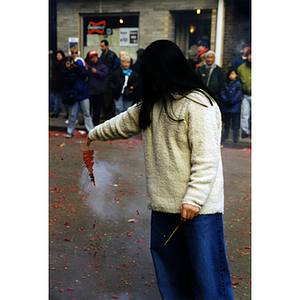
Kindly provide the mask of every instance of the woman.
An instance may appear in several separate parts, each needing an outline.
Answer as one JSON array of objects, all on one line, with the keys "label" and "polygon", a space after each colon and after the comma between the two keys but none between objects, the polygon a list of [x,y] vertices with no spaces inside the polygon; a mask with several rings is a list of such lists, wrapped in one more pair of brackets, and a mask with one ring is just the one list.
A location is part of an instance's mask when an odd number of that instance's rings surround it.
[{"label": "woman", "polygon": [[67,138],[72,138],[74,135],[76,118],[77,106],[79,102],[83,115],[84,120],[84,124],[88,132],[94,128],[90,115],[89,102],[89,94],[87,86],[85,81],[87,76],[87,72],[83,67],[78,64],[74,62],[72,57],[68,56],[65,61],[65,67],[62,72],[63,80],[63,103],[68,104],[69,114],[69,120],[67,130]]},{"label": "woman", "polygon": [[55,61],[53,69],[53,80],[51,84],[51,91],[50,96],[53,100],[53,104],[54,108],[53,113],[50,118],[58,118],[60,111],[60,101],[62,97],[62,71],[64,67],[64,63],[65,55],[63,51],[59,50],[58,52],[57,50],[55,57]]},{"label": "woman", "polygon": [[[223,175],[220,149],[221,129],[222,125],[220,111],[212,94],[202,82],[189,65],[178,46],[168,40],[159,40],[148,46],[141,58],[141,68],[143,95],[142,101],[132,106],[125,112],[94,128],[86,138],[88,147],[93,140],[125,139],[142,133],[143,140],[147,186],[148,208],[152,210],[151,225],[151,251],[157,277],[158,284],[162,299],[172,300],[193,299],[210,300],[233,299],[231,279],[226,257],[226,249],[222,218],[224,210]],[[175,234],[165,246],[166,241],[181,220],[183,222]]]},{"label": "woman", "polygon": [[130,65],[131,61],[129,55],[124,55],[120,57],[121,63],[121,68],[116,69],[113,73],[109,79],[109,86],[112,92],[114,97],[115,107],[115,116],[125,111],[132,105],[133,101],[134,95],[139,89],[139,75],[130,69]]}]

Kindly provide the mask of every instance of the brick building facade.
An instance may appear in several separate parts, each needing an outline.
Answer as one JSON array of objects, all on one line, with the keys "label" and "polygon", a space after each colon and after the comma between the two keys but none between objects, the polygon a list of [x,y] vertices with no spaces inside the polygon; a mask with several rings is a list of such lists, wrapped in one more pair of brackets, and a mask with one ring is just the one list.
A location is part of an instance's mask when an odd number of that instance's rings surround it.
[{"label": "brick building facade", "polygon": [[[250,29],[251,17],[250,13],[251,0],[191,0],[187,1],[177,0],[88,0],[50,0],[51,4],[56,3],[56,45],[51,50],[55,51],[61,48],[67,55],[70,47],[70,39],[74,37],[83,58],[89,50],[95,49],[100,52],[100,41],[105,38],[109,41],[111,49],[117,53],[121,50],[126,50],[132,58],[136,58],[136,49],[145,48],[153,41],[159,39],[168,39],[173,41],[189,56],[193,45],[200,39],[206,40],[211,50],[216,51],[216,39],[221,41],[220,53],[216,53],[220,58],[220,66],[226,67],[231,58],[239,52],[239,45],[243,42],[249,42],[251,33]],[[121,34],[131,32],[130,28],[138,31],[138,41],[131,45],[119,43]],[[107,27],[103,33],[92,32],[92,34],[87,34],[87,27],[104,30],[100,20],[105,21]],[[221,20],[223,24],[217,24],[217,15],[222,2],[224,10]],[[217,30],[217,26],[222,29],[221,33]],[[117,22],[121,19],[123,20],[123,24]],[[197,15],[197,9],[202,11]]]}]

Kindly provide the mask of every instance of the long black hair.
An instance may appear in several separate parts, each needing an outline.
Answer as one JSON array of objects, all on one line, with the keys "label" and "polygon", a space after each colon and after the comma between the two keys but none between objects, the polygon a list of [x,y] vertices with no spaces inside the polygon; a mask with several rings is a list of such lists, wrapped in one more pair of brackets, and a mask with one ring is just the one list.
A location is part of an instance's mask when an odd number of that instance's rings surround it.
[{"label": "long black hair", "polygon": [[[167,96],[173,93],[184,95],[193,90],[197,90],[203,93],[203,91],[210,95],[212,99],[215,99],[211,91],[203,84],[201,80],[189,64],[179,47],[174,43],[168,40],[157,40],[150,44],[145,50],[141,57],[140,66],[142,85],[142,92],[143,90],[139,120],[139,124],[141,128],[146,129],[151,123],[151,117],[150,117],[154,103],[161,99],[166,112],[169,118],[174,119],[167,110]],[[209,99],[211,105],[214,103]]]}]

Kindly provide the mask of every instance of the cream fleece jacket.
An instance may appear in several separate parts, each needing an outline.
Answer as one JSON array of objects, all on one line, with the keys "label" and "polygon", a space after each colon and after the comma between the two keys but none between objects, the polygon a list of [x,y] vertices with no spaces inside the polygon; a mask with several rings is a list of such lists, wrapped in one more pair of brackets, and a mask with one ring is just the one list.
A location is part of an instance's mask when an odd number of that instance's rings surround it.
[{"label": "cream fleece jacket", "polygon": [[[151,125],[143,131],[139,126],[139,116],[140,106],[137,104],[131,107],[125,112],[99,125],[89,132],[90,140],[99,140],[104,141],[118,139],[126,139],[142,133],[145,162],[147,188],[148,208],[155,211],[171,213],[180,213],[181,206],[186,203],[194,205],[200,208],[199,214],[205,214],[224,213],[223,173],[220,148],[221,126],[221,118],[220,111],[216,102],[211,106],[206,96],[199,92],[193,92],[174,101],[170,110],[176,119],[183,119],[181,122],[170,120],[159,102],[154,105]],[[199,104],[204,104],[208,107]]]}]

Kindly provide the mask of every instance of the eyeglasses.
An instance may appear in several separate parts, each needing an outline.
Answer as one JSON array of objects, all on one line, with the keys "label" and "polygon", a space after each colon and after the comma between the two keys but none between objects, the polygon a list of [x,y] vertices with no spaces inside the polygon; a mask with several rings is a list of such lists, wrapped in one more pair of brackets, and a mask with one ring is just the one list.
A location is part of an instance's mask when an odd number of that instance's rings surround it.
[{"label": "eyeglasses", "polygon": [[72,52],[72,54],[78,54],[78,52]]}]

